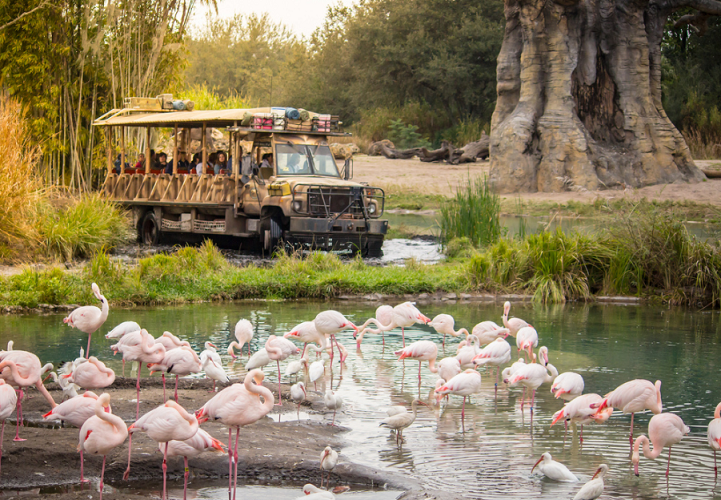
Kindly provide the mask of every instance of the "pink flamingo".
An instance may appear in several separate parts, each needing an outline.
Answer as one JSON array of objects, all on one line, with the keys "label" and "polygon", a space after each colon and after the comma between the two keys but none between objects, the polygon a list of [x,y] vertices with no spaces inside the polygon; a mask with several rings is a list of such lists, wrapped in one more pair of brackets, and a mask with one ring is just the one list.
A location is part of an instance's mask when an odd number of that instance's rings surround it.
[{"label": "pink flamingo", "polygon": [[466,398],[471,395],[480,391],[481,387],[481,374],[473,369],[468,369],[457,375],[435,390],[435,395],[442,396],[450,394],[463,396],[462,419],[464,421]]},{"label": "pink flamingo", "polygon": [[29,352],[20,350],[0,352],[0,377],[10,384],[18,388],[16,430],[16,435],[13,441],[26,441],[19,437],[19,426],[22,425],[22,399],[24,395],[23,389],[34,385],[49,403],[52,409],[57,405],[42,383],[42,378],[43,369],[37,356]]},{"label": "pink flamingo", "polygon": [[278,337],[274,335],[270,335],[265,344],[265,348],[271,360],[276,360],[278,372],[278,387],[279,401],[278,405],[282,406],[281,385],[281,380],[280,361],[287,359],[289,356],[301,353],[298,347],[290,341],[282,337]]},{"label": "pink flamingo", "polygon": [[[558,371],[553,365],[548,362],[548,350],[544,345],[539,351],[540,363],[531,363],[520,366],[512,376],[505,382],[511,385],[521,384],[525,388],[532,391],[531,414],[533,414],[533,408],[535,401],[535,392],[543,383],[552,383],[558,375]],[[525,399],[525,392],[521,404],[521,410],[523,410]],[[531,354],[534,360],[536,359],[535,354]]]},{"label": "pink flamingo", "polygon": [[156,363],[149,363],[148,366],[151,375],[156,372],[162,372],[162,376],[164,391],[164,401],[165,399],[165,373],[175,374],[176,378],[174,399],[178,403],[178,380],[180,375],[185,376],[202,371],[202,365],[200,359],[193,349],[188,346],[180,346],[165,352],[163,359]]},{"label": "pink flamingo", "polygon": [[643,445],[643,453],[646,458],[653,460],[659,456],[665,446],[669,447],[668,459],[666,473],[666,477],[669,477],[671,450],[672,446],[680,442],[684,436],[690,432],[689,428],[678,415],[670,413],[661,413],[653,416],[649,422],[648,430],[648,434],[653,445],[653,451],[649,446],[649,438],[644,435],[639,436],[636,440],[633,447],[632,463],[634,464],[634,472],[637,477],[639,474],[638,465],[640,460],[639,453],[640,446]]},{"label": "pink flamingo", "polygon": [[714,469],[715,481],[717,477],[716,451],[721,451],[721,402],[716,407],[714,414],[714,418],[708,425],[707,437],[709,445],[712,449],[714,453]]},{"label": "pink flamingo", "polygon": [[[223,452],[223,448],[221,442],[210,435],[202,429],[198,429],[194,436],[183,441],[173,440],[166,443],[167,447],[167,458],[178,457],[183,457],[184,461],[184,500],[187,498],[187,480],[189,475],[188,458],[193,458],[198,456],[205,451],[216,451]],[[163,443],[159,443],[159,448],[161,452],[165,451]]]},{"label": "pink flamingo", "polygon": [[138,323],[133,321],[126,321],[121,323],[114,328],[108,333],[105,336],[106,339],[110,339],[121,338],[126,334],[134,331],[138,331],[141,329]]},{"label": "pink flamingo", "polygon": [[128,430],[123,420],[110,412],[110,394],[104,393],[94,402],[94,415],[88,418],[82,425],[79,435],[79,443],[77,448],[81,455],[81,482],[83,482],[82,470],[83,466],[83,452],[85,451],[93,455],[103,455],[103,462],[101,472],[101,478],[99,486],[101,500],[102,498],[104,482],[104,472],[107,454],[113,449],[123,444],[128,435]]},{"label": "pink flamingo", "polygon": [[357,337],[357,347],[360,348],[360,343],[368,326],[372,323],[375,324],[378,330],[367,330],[376,333],[380,333],[382,337],[383,346],[385,346],[385,337],[384,335],[386,326],[391,324],[393,321],[393,316],[394,308],[389,305],[381,305],[376,309],[375,318],[369,318],[363,325],[359,326],[359,337]]},{"label": "pink flamingo", "polygon": [[500,366],[510,361],[511,357],[511,347],[509,343],[502,338],[496,338],[496,340],[492,342],[480,351],[480,353],[473,358],[473,362],[474,366],[496,366],[496,376],[495,387],[497,391]]},{"label": "pink flamingo", "polygon": [[154,340],[155,344],[156,343],[162,344],[167,351],[169,351],[184,346],[190,348],[190,342],[182,340],[170,332],[166,330],[162,335]]},{"label": "pink flamingo", "polygon": [[560,398],[566,401],[571,401],[582,394],[585,386],[583,377],[579,374],[572,372],[564,372],[556,377],[551,387],[551,391],[554,395],[556,399]]},{"label": "pink flamingo", "polygon": [[[140,331],[128,333],[122,337],[118,343],[111,347],[115,353],[120,351],[123,356],[123,361],[138,361],[138,368],[136,388],[137,393],[136,410],[136,419],[138,418],[139,412],[140,379],[142,366],[143,363],[159,363],[165,358],[166,350],[162,344],[156,344],[154,339],[144,328]],[[132,440],[132,434],[129,439]]]},{"label": "pink flamingo", "polygon": [[326,337],[316,329],[314,320],[299,324],[290,331],[284,334],[283,338],[305,343],[302,351],[301,356],[305,356],[307,344],[315,342],[320,350],[316,350],[317,353],[328,348]]},{"label": "pink flamingo", "polygon": [[70,326],[88,334],[88,344],[86,352],[86,358],[89,354],[90,342],[92,334],[96,331],[104,324],[107,319],[109,308],[107,300],[101,294],[97,284],[92,283],[92,289],[93,293],[102,305],[102,309],[92,306],[84,306],[77,308],[70,313],[63,321]]},{"label": "pink flamingo", "polygon": [[394,352],[394,355],[398,356],[399,361],[407,358],[419,361],[419,368],[418,373],[419,387],[421,382],[421,366],[423,361],[428,361],[430,371],[433,373],[438,373],[438,369],[435,365],[438,352],[437,345],[431,341],[417,341],[398,351]]},{"label": "pink flamingo", "polygon": [[[217,420],[229,427],[229,500],[231,495],[231,487],[233,492],[233,500],[236,496],[238,455],[237,451],[239,432],[240,427],[249,425],[259,420],[269,413],[274,408],[274,397],[271,391],[261,385],[264,378],[262,371],[258,369],[254,369],[247,374],[243,384],[234,384],[220,392],[205,404],[196,414],[200,422],[204,422],[210,419]],[[236,438],[234,451],[231,453],[232,435],[232,427],[236,427]],[[232,486],[230,475],[233,459],[235,463]]]},{"label": "pink flamingo", "polygon": [[519,330],[525,327],[530,327],[531,325],[525,321],[519,318],[508,318],[508,314],[510,313],[511,303],[507,301],[504,304],[504,310],[502,318],[503,322],[505,328],[508,328],[510,336],[516,337]]},{"label": "pink flamingo", "polygon": [[379,333],[392,330],[401,326],[403,342],[403,347],[405,347],[405,340],[404,329],[417,323],[428,324],[431,320],[420,312],[411,302],[405,302],[398,305],[393,308],[392,320],[390,324],[384,325],[379,325],[377,330],[363,328],[357,336],[357,345],[358,349],[366,331],[373,333]]},{"label": "pink flamingo", "polygon": [[599,404],[597,408],[599,412],[608,406],[621,409],[624,414],[631,413],[631,423],[629,439],[630,446],[633,446],[633,433],[634,413],[649,409],[655,414],[660,414],[662,411],[662,402],[660,389],[661,385],[661,381],[657,380],[655,384],[643,379],[635,379],[619,386],[613,391],[605,396],[604,400]]},{"label": "pink flamingo", "polygon": [[53,408],[51,411],[43,415],[44,421],[61,420],[75,427],[80,428],[86,420],[95,414],[95,403],[98,398],[96,394],[90,391],[87,391],[82,394],[69,399]]},{"label": "pink flamingo", "polygon": [[[319,313],[314,320],[316,330],[323,335],[330,338],[331,353],[330,354],[331,366],[333,361],[333,343],[336,342],[335,335],[344,329],[351,328],[357,333],[358,331],[358,327],[348,320],[339,312],[332,310],[328,310]],[[338,348],[342,363],[345,360],[339,346]]]},{"label": "pink flamingo", "polygon": [[478,346],[478,338],[474,336],[470,336],[468,339],[460,342],[457,348],[456,358],[463,369],[472,368],[473,366],[473,359],[481,352]]},{"label": "pink flamingo", "polygon": [[0,465],[1,467],[2,453],[2,447],[4,432],[5,420],[12,414],[17,402],[17,395],[14,389],[2,379],[0,379],[0,420],[2,420],[2,426],[0,432]]},{"label": "pink flamingo", "polygon": [[76,384],[84,389],[101,389],[110,386],[115,380],[115,374],[113,370],[107,367],[104,363],[93,356],[75,366],[72,372],[62,376],[70,382]]},{"label": "pink flamingo", "polygon": [[567,432],[568,420],[574,425],[580,425],[580,433],[579,440],[582,445],[583,442],[583,426],[592,422],[601,423],[606,421],[611,415],[613,411],[613,407],[607,407],[598,414],[593,405],[600,404],[603,399],[600,395],[593,393],[588,394],[581,395],[566,403],[564,407],[553,415],[553,419],[551,427],[563,418]]},{"label": "pink flamingo", "polygon": [[518,351],[527,351],[529,361],[531,360],[533,349],[538,346],[538,333],[533,327],[530,326],[521,328],[517,333],[516,340]]},{"label": "pink flamingo", "polygon": [[237,348],[242,353],[242,349],[245,344],[247,344],[248,355],[250,358],[250,343],[254,335],[254,330],[251,322],[245,319],[241,319],[236,323],[235,330],[235,336],[237,340],[232,342],[228,347],[228,353],[234,360],[236,357],[233,348]]},{"label": "pink flamingo", "polygon": [[455,332],[454,325],[455,327],[454,319],[451,315],[445,314],[440,314],[432,318],[434,319],[427,324],[436,330],[436,332],[444,334],[442,346],[445,347],[445,343],[446,335],[450,335],[454,337],[460,336],[461,334],[465,334],[467,340],[469,333],[467,329],[463,328]]},{"label": "pink flamingo", "polygon": [[[162,467],[163,471],[163,499],[167,498],[167,458],[169,441],[182,441],[192,438],[198,430],[199,424],[195,416],[187,412],[184,408],[174,401],[171,400],[144,415],[128,428],[128,432],[131,436],[136,431],[145,432],[153,440],[159,443],[164,443],[164,455]],[[128,465],[123,478],[127,480],[130,472],[131,442],[129,442]]]},{"label": "pink flamingo", "polygon": [[438,363],[438,370],[437,372],[440,378],[444,380],[449,380],[458,374],[462,371],[460,363],[455,357],[447,357],[442,359]]},{"label": "pink flamingo", "polygon": [[484,321],[474,326],[471,334],[479,339],[479,346],[486,346],[501,336],[504,340],[508,337],[510,332],[508,328],[503,328],[492,321]]}]

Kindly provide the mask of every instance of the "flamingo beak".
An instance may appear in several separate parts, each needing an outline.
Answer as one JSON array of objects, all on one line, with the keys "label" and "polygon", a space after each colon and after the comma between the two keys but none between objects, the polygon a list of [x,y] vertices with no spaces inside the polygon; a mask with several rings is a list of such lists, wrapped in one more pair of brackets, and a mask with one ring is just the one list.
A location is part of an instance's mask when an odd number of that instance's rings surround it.
[{"label": "flamingo beak", "polygon": [[72,375],[72,373],[68,373],[70,374],[63,375],[62,378],[66,379],[71,377]]},{"label": "flamingo beak", "polygon": [[419,314],[418,319],[425,324],[427,324],[431,323],[432,320],[424,315],[423,314]]},{"label": "flamingo beak", "polygon": [[211,447],[221,452],[224,452],[222,443],[218,440],[214,438],[212,438],[212,442]]},{"label": "flamingo beak", "polygon": [[563,419],[564,415],[564,411],[562,410],[558,412],[557,413],[554,417],[555,417],[550,426],[552,427],[555,424],[559,421]]},{"label": "flamingo beak", "polygon": [[531,471],[532,474],[534,470],[539,463],[543,460],[543,455],[542,457],[538,459],[538,460],[534,465]]}]

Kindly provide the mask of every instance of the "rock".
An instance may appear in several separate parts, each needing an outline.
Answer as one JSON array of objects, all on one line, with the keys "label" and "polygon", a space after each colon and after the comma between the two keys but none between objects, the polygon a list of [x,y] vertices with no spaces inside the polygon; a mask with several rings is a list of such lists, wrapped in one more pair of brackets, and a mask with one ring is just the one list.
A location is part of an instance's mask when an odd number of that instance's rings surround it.
[{"label": "rock", "polygon": [[355,144],[351,143],[344,144],[342,143],[331,143],[329,146],[333,155],[337,159],[343,159],[343,160],[351,158],[355,154],[359,153],[360,149]]}]

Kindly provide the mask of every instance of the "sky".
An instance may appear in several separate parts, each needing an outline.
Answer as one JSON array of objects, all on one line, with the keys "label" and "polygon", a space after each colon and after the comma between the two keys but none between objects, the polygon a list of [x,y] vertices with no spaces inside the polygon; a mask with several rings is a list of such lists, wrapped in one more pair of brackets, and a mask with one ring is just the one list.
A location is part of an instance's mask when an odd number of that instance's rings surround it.
[{"label": "sky", "polygon": [[[284,24],[295,33],[300,36],[309,37],[315,29],[323,23],[328,6],[340,3],[349,6],[353,4],[352,0],[220,0],[218,7],[219,16],[224,18],[232,16],[237,13],[244,14],[262,14],[267,12],[273,22],[279,22]],[[194,18],[194,24],[202,25],[209,9],[198,4]]]}]

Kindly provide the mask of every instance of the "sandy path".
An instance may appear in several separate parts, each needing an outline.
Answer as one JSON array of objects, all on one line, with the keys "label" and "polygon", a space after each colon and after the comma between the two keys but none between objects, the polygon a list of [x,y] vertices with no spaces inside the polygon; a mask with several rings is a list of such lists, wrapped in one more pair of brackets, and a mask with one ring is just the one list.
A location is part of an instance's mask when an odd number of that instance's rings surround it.
[{"label": "sandy path", "polygon": [[[491,163],[486,161],[456,166],[437,163],[424,163],[416,159],[408,160],[390,160],[383,157],[372,157],[361,155],[354,157],[354,180],[367,182],[372,185],[384,187],[398,186],[411,191],[433,194],[448,194],[468,176],[488,174]],[[520,193],[516,195],[506,195],[502,197],[514,199],[520,196],[523,200],[565,203],[569,201],[583,201],[590,202],[599,197],[614,199],[621,197],[632,199],[644,198],[662,201],[689,201],[721,205],[721,179],[713,179],[696,184],[685,184],[659,185],[636,189],[617,190],[552,193]],[[696,161],[698,166],[704,168],[713,165],[721,165],[719,160]]]}]

